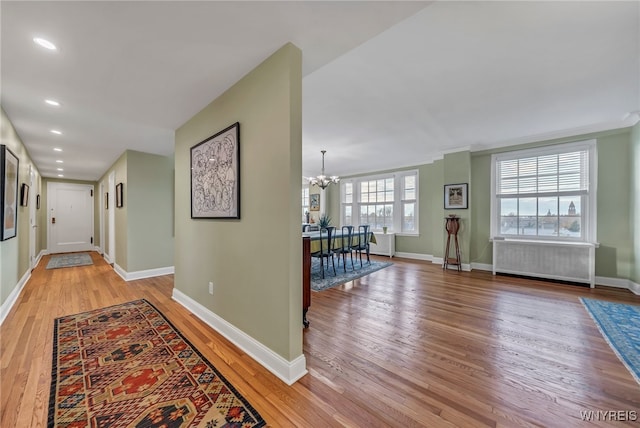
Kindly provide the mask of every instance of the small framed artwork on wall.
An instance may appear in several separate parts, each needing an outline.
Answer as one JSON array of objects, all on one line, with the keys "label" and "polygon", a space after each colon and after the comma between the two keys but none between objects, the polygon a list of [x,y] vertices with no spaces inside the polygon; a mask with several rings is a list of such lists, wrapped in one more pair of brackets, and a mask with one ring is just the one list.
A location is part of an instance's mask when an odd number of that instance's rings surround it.
[{"label": "small framed artwork on wall", "polygon": [[319,211],[320,209],[320,194],[311,194],[310,197],[310,211]]},{"label": "small framed artwork on wall", "polygon": [[28,206],[29,191],[29,187],[26,183],[22,183],[21,187],[20,198],[20,205],[24,207]]},{"label": "small framed artwork on wall", "polygon": [[462,183],[460,184],[449,184],[444,186],[444,209],[468,209],[468,183]]},{"label": "small framed artwork on wall", "polygon": [[116,207],[118,208],[122,208],[123,206],[123,183],[121,182],[116,185]]}]

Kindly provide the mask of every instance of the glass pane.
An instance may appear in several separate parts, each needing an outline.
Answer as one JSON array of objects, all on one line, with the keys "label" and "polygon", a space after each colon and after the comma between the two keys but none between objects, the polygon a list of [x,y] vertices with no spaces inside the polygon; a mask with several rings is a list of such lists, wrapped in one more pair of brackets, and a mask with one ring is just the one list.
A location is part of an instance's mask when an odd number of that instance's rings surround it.
[{"label": "glass pane", "polygon": [[558,210],[558,197],[550,197],[546,198],[538,198],[538,236],[558,236],[558,227],[559,223]]},{"label": "glass pane", "polygon": [[385,184],[385,190],[388,191],[393,191],[394,189],[394,179],[392,178],[388,178],[390,179],[386,179]]},{"label": "glass pane", "polygon": [[518,190],[518,180],[513,178],[511,179],[502,179],[499,184],[499,188],[497,191],[498,194],[517,194]]},{"label": "glass pane", "polygon": [[415,203],[404,203],[403,206],[403,212],[402,231],[415,231],[415,220],[414,216],[415,210]]},{"label": "glass pane", "polygon": [[393,190],[391,191],[386,191],[385,194],[385,202],[393,202],[394,200],[394,192]]},{"label": "glass pane", "polygon": [[537,235],[537,198],[519,198],[518,203],[518,212],[519,216],[518,223],[518,235]]},{"label": "glass pane", "polygon": [[343,218],[344,216],[344,223],[345,225],[349,225],[353,224],[352,213],[352,207],[350,206],[345,206],[344,209]]},{"label": "glass pane", "polygon": [[365,193],[369,192],[369,183],[367,182],[361,182],[361,193]]},{"label": "glass pane", "polygon": [[415,189],[406,189],[404,193],[403,199],[416,199],[416,196]]},{"label": "glass pane", "polygon": [[405,176],[404,179],[404,189],[415,189],[415,181],[416,177],[413,175],[409,176]]},{"label": "glass pane", "polygon": [[574,238],[582,238],[582,223],[581,197],[559,197],[560,221],[560,228],[559,235]]},{"label": "glass pane", "polygon": [[525,176],[537,175],[537,157],[529,158],[520,159],[518,163],[518,174],[520,177]]},{"label": "glass pane", "polygon": [[535,176],[531,176],[529,177],[522,177],[518,179],[518,193],[532,193],[536,192],[537,188],[536,183],[537,185],[537,180]]},{"label": "glass pane", "polygon": [[352,203],[353,201],[353,195],[351,194],[346,194],[345,197],[345,201],[343,202],[348,203]]},{"label": "glass pane", "polygon": [[500,234],[511,235],[518,235],[518,219],[517,215],[518,211],[518,200],[515,198],[504,198],[499,200],[500,204]]}]

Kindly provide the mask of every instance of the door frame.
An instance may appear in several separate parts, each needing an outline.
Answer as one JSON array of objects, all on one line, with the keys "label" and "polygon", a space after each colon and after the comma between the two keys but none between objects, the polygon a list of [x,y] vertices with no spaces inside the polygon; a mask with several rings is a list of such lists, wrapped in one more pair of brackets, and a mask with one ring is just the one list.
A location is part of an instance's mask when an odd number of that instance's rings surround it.
[{"label": "door frame", "polygon": [[[46,226],[47,232],[47,252],[52,254],[52,250],[53,236],[52,238],[53,231],[51,227],[51,221],[52,217],[51,212],[54,206],[53,199],[53,188],[58,185],[77,186],[81,186],[89,189],[93,192],[95,187],[89,184],[56,181],[54,182],[47,182],[47,201]],[[94,200],[90,205],[91,236],[94,236],[94,227],[95,223],[94,218]],[[95,236],[94,238],[94,246],[95,244]]]},{"label": "door frame", "polygon": [[29,196],[29,224],[30,228],[29,233],[29,265],[31,270],[35,267],[37,259],[36,249],[37,243],[37,230],[38,224],[37,220],[36,203],[37,199],[36,195],[40,190],[35,187],[36,175],[35,170],[31,164],[29,167],[29,177],[30,183],[29,185],[31,190]]},{"label": "door frame", "polygon": [[115,186],[115,171],[112,171],[108,177],[108,193],[107,202],[108,206],[107,210],[108,226],[108,252],[105,252],[105,257],[108,262],[115,265],[116,253],[116,238],[115,234],[116,230],[115,221],[115,206],[114,202]]}]

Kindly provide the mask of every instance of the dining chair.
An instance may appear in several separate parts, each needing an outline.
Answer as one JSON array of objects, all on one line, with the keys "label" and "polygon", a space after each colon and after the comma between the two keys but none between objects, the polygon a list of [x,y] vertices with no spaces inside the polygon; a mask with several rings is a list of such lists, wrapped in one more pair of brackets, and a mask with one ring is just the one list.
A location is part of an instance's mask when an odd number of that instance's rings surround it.
[{"label": "dining chair", "polygon": [[370,254],[369,233],[370,225],[360,225],[358,228],[358,232],[354,238],[355,243],[351,246],[352,250],[356,251],[356,255],[359,255],[360,263],[360,267],[363,267],[362,260],[362,252],[364,251],[366,254],[367,263],[370,264]]},{"label": "dining chair", "polygon": [[350,254],[351,258],[352,270],[354,269],[353,258],[353,232],[354,226],[346,225],[341,227],[341,245],[335,249],[334,253],[338,256],[338,267],[340,263],[340,256],[342,256],[344,273],[346,271],[346,255]]},{"label": "dining chair", "polygon": [[333,269],[334,275],[337,275],[335,267],[334,254],[335,227],[330,226],[328,227],[320,229],[320,251],[312,253],[311,256],[314,258],[319,258],[322,273],[322,277],[324,280],[325,276],[324,272],[325,270],[324,263],[324,259],[327,258],[327,270],[329,258],[331,258]]}]

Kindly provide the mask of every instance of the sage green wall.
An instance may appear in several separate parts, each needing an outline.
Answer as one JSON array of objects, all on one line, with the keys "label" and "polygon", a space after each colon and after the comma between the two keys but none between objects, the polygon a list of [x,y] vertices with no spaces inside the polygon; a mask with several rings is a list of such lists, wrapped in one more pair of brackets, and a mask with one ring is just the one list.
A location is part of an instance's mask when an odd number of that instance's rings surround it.
[{"label": "sage green wall", "polygon": [[632,234],[633,249],[632,254],[632,266],[630,279],[640,285],[640,121],[632,128],[630,146],[630,160],[631,164],[630,189],[630,226]]},{"label": "sage green wall", "polygon": [[472,263],[487,264],[492,264],[492,245],[490,241],[490,219],[491,197],[491,155],[480,155],[472,154],[471,163],[471,174],[473,185],[470,189],[470,197],[474,207],[471,220],[473,226],[471,236],[470,258]]},{"label": "sage green wall", "polygon": [[127,234],[127,271],[132,272],[173,266],[174,248],[173,226],[174,218],[174,173],[174,158],[128,150],[126,154],[127,164],[126,184],[123,191],[124,208],[116,208],[116,212],[126,214]]},{"label": "sage green wall", "polygon": [[[471,219],[473,210],[473,202],[470,189],[474,187],[471,181],[471,155],[469,151],[463,151],[444,155],[444,184],[457,184],[468,183],[467,209],[454,209],[444,210],[444,187],[441,188],[441,196],[442,200],[440,205],[442,209],[440,232],[443,237],[444,249],[446,245],[446,239],[447,233],[444,226],[444,217],[455,214],[459,217],[460,229],[458,235],[458,239],[462,263],[468,264],[470,260],[470,252],[471,235],[473,231]],[[454,242],[450,242],[450,256],[455,253]],[[441,253],[443,257],[445,253]]]},{"label": "sage green wall", "polygon": [[[431,164],[418,166],[420,177],[420,237],[397,236],[395,251],[443,257],[446,240],[446,233],[443,226],[443,218],[453,212],[461,217],[463,227],[459,235],[463,263],[492,265],[492,246],[490,242],[491,174],[491,155],[495,153],[591,139],[597,139],[598,156],[597,225],[599,247],[596,251],[596,275],[610,278],[631,279],[638,283],[640,276],[640,198],[636,196],[640,192],[640,123],[632,128],[596,133],[478,152],[460,152],[448,154]],[[443,184],[469,182],[469,210],[443,210]],[[339,188],[331,188],[331,216],[336,219],[340,218]],[[361,174],[353,177],[382,174],[392,172],[388,170]]]},{"label": "sage green wall", "polygon": [[614,278],[630,278],[632,266],[633,247],[631,230],[629,229],[631,208],[630,202],[631,198],[630,187],[631,168],[630,151],[630,132],[598,138],[598,181],[597,204],[597,239],[600,245],[596,250],[596,275]]},{"label": "sage green wall", "polygon": [[[302,263],[300,230],[302,158],[301,129],[301,51],[292,44],[287,44],[235,84],[176,131],[175,168],[176,207],[175,270],[175,288],[289,361],[302,355]],[[240,168],[241,220],[190,219],[190,147],[236,122],[240,123]],[[208,294],[208,281],[214,282],[214,296]]]},{"label": "sage green wall", "polygon": [[633,239],[629,228],[622,226],[631,224],[631,193],[630,182],[631,172],[630,149],[631,133],[629,129],[618,130],[559,139],[474,153],[471,168],[474,185],[471,189],[471,197],[474,204],[473,222],[475,226],[472,232],[471,261],[479,263],[492,264],[492,247],[488,244],[490,224],[490,198],[491,154],[502,152],[562,143],[596,139],[598,152],[597,227],[597,237],[600,247],[596,251],[596,276],[630,279],[633,263]]},{"label": "sage green wall", "polygon": [[105,251],[109,254],[109,211],[114,209],[115,221],[115,263],[126,272],[136,272],[173,266],[174,250],[173,224],[174,200],[174,158],[130,150],[126,150],[97,182],[103,182],[108,190],[109,174],[115,172],[115,184],[123,183],[123,207],[119,208],[115,206],[115,196],[108,210],[104,209],[105,233]]},{"label": "sage green wall", "polygon": [[[115,228],[115,260],[111,260],[126,272],[130,271],[129,267],[128,242],[128,212],[126,203],[124,208],[115,208],[115,196],[110,197],[109,207],[104,209],[103,217],[105,225],[105,237],[104,249],[107,254],[111,254],[109,246],[109,215],[111,210],[114,210]],[[104,182],[105,188],[105,192],[110,192],[109,185],[109,176],[113,171],[115,174],[114,189],[117,184],[123,182],[124,189],[128,189],[127,163],[128,151],[125,151],[96,183]],[[104,198],[104,194],[100,196]]]},{"label": "sage green wall", "polygon": [[[0,242],[0,304],[4,304],[7,298],[30,268],[29,251],[29,233],[30,229],[29,220],[29,206],[23,207],[18,205],[18,220],[16,237]],[[30,169],[36,172],[36,182],[30,186],[30,192],[39,192],[42,186],[39,172],[26,149],[4,109],[0,108],[0,144],[6,145],[19,159],[18,186],[18,199],[20,191],[20,187],[22,183],[30,184]],[[36,257],[42,249],[42,244],[36,235]]]}]

